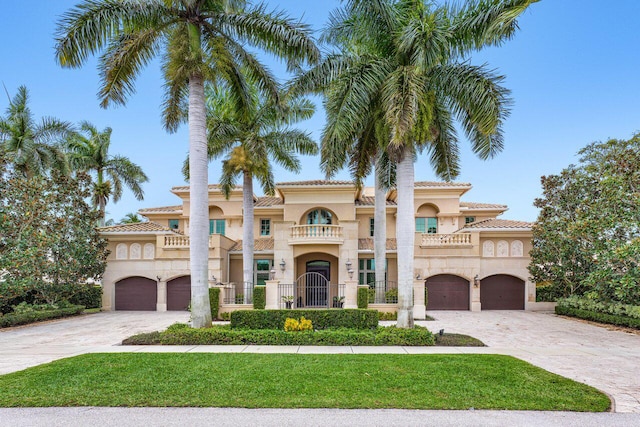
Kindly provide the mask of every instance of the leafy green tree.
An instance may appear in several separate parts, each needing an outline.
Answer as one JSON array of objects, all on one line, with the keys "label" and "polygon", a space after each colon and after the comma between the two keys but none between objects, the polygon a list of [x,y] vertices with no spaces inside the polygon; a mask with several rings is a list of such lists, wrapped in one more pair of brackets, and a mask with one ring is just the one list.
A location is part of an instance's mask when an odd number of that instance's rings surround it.
[{"label": "leafy green tree", "polygon": [[529,271],[534,281],[549,283],[557,296],[581,295],[592,291],[592,296],[605,301],[616,301],[628,304],[640,304],[640,225],[640,134],[636,134],[629,140],[612,139],[605,142],[594,142],[579,151],[579,165],[571,165],[558,175],[542,177],[543,197],[535,200],[534,205],[542,210],[533,229],[533,246]]},{"label": "leafy green tree", "polygon": [[88,56],[104,50],[100,58],[101,84],[99,95],[104,108],[111,103],[124,104],[127,96],[135,90],[134,81],[144,66],[157,56],[161,55],[166,91],[163,113],[166,129],[173,132],[184,120],[184,108],[188,105],[190,180],[190,258],[192,293],[192,325],[197,328],[211,326],[211,318],[208,294],[208,172],[204,83],[219,79],[228,83],[239,109],[251,102],[245,78],[251,78],[263,92],[277,96],[277,85],[273,76],[247,48],[257,47],[286,60],[291,70],[305,61],[315,61],[319,55],[308,27],[280,12],[267,13],[265,6],[251,6],[243,0],[86,0],[62,16],[58,29],[56,55],[59,62],[64,67],[80,67]]},{"label": "leafy green tree", "polygon": [[0,172],[0,229],[4,230],[0,238],[0,269],[6,282],[19,285],[23,288],[34,289],[50,304],[62,299],[67,291],[72,294],[77,285],[89,279],[99,280],[106,268],[107,244],[97,233],[94,225],[99,214],[84,201],[90,194],[90,178],[85,174],[79,174],[76,179],[55,172],[49,177],[34,176],[27,178],[16,170]]},{"label": "leafy green tree", "polygon": [[143,200],[144,194],[140,184],[148,181],[148,178],[140,166],[134,163],[126,157],[109,153],[112,129],[108,127],[101,132],[87,121],[81,123],[79,132],[75,133],[69,137],[65,144],[68,154],[70,166],[73,170],[96,174],[91,197],[94,205],[100,212],[99,226],[105,226],[105,211],[106,205],[112,196],[114,202],[118,202],[122,195],[124,184],[132,191],[137,200]]},{"label": "leafy green tree", "polygon": [[[208,156],[211,160],[224,156],[220,181],[223,193],[228,197],[240,176],[243,181],[243,279],[245,287],[252,286],[253,280],[254,222],[253,178],[257,179],[266,195],[274,195],[275,185],[271,161],[290,171],[300,172],[300,163],[295,154],[312,155],[317,154],[319,148],[308,133],[291,127],[294,123],[310,118],[313,114],[315,109],[313,104],[305,98],[292,98],[277,97],[283,101],[277,103],[259,95],[258,90],[252,90],[252,100],[245,110],[234,109],[232,95],[227,87],[210,85],[206,93],[207,97]],[[247,299],[250,289],[245,289],[244,295]]]},{"label": "leafy green tree", "polygon": [[443,5],[423,0],[383,0],[371,1],[347,0],[344,7],[332,14],[325,39],[344,49],[328,56],[318,65],[295,81],[294,88],[299,91],[324,91],[326,96],[327,124],[323,133],[321,153],[323,169],[330,175],[345,164],[354,144],[364,133],[374,131],[384,150],[396,164],[396,181],[398,200],[396,236],[398,257],[398,326],[405,327],[413,326],[414,220],[413,192],[414,176],[414,162],[418,153],[426,149],[437,175],[447,180],[455,178],[459,173],[458,142],[454,124],[457,119],[470,141],[474,153],[483,159],[491,158],[503,148],[502,124],[508,113],[508,91],[501,85],[503,77],[496,75],[484,66],[473,66],[467,60],[469,54],[486,46],[496,46],[513,36],[517,28],[517,19],[534,0],[477,0]]},{"label": "leafy green tree", "polygon": [[54,169],[64,173],[68,172],[67,160],[61,147],[62,142],[72,133],[73,129],[70,123],[49,117],[42,118],[40,122],[36,121],[29,107],[28,89],[24,86],[20,86],[16,95],[10,100],[4,117],[0,117],[0,151],[10,166],[23,175],[28,177],[45,174]]}]

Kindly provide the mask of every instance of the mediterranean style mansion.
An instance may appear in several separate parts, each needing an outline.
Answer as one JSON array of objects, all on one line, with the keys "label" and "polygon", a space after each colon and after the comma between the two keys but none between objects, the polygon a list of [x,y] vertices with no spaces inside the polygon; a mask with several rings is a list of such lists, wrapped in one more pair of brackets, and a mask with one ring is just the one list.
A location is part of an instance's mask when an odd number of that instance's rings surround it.
[{"label": "mediterranean style mansion", "polygon": [[[266,286],[266,308],[356,308],[357,287],[368,287],[369,307],[388,312],[395,311],[397,302],[396,191],[391,189],[386,195],[387,238],[386,247],[386,281],[375,283],[373,242],[374,220],[374,192],[372,188],[357,189],[353,182],[313,180],[277,184],[275,197],[254,197],[254,283],[243,283],[242,248],[242,188],[237,186],[226,200],[218,185],[209,185],[209,270],[210,286],[221,287],[220,312],[254,308],[252,298],[254,286]],[[541,308],[535,301],[535,284],[529,280],[527,268],[531,246],[531,223],[497,218],[508,209],[503,205],[460,201],[461,197],[471,189],[471,184],[451,182],[416,182],[414,187],[415,207],[415,224],[404,225],[415,228],[414,317],[424,318],[425,310],[533,310]],[[108,240],[110,253],[103,281],[103,309],[108,310],[185,310],[190,302],[189,231],[189,186],[177,186],[170,191],[182,200],[179,205],[143,209],[139,211],[149,222],[118,225],[100,228],[101,235]]]}]

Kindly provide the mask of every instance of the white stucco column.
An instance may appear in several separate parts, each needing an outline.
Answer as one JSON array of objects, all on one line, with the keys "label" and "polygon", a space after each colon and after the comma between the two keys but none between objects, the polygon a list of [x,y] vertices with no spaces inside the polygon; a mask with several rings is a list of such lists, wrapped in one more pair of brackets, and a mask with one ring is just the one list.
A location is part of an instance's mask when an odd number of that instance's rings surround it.
[{"label": "white stucco column", "polygon": [[167,284],[166,280],[157,281],[157,299],[156,310],[162,312],[167,311]]},{"label": "white stucco column", "polygon": [[470,283],[470,310],[473,312],[481,312],[480,291],[481,285],[479,280],[473,279]]},{"label": "white stucco column", "polygon": [[265,305],[265,309],[279,309],[278,292],[278,286],[280,282],[279,280],[268,280],[264,282],[266,287],[265,292],[265,298],[266,302]]},{"label": "white stucco column", "polygon": [[413,307],[413,318],[422,320],[426,319],[426,308],[424,295],[425,289],[425,280],[414,280],[413,287],[414,294],[413,299],[414,304]]},{"label": "white stucco column", "polygon": [[344,309],[353,309],[357,308],[357,299],[358,285],[358,281],[354,280],[345,280],[345,298]]}]

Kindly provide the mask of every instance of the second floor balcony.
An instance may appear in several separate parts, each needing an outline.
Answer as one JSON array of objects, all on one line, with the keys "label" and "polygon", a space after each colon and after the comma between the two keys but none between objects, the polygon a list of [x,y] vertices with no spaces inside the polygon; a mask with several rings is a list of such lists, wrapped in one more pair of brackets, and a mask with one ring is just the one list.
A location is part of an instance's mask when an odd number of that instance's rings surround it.
[{"label": "second floor balcony", "polygon": [[293,245],[298,244],[342,244],[344,241],[343,227],[339,225],[317,224],[311,225],[303,225],[293,226],[290,228],[289,243]]},{"label": "second floor balcony", "polygon": [[[165,249],[189,249],[190,245],[190,237],[183,235],[164,235],[163,238],[163,244],[160,246]],[[215,247],[214,243],[215,235],[209,235],[209,248],[213,248]]]},{"label": "second floor balcony", "polygon": [[428,234],[424,233],[422,236],[420,247],[426,247],[444,248],[449,247],[470,247],[473,245],[471,235],[471,233],[436,234]]}]

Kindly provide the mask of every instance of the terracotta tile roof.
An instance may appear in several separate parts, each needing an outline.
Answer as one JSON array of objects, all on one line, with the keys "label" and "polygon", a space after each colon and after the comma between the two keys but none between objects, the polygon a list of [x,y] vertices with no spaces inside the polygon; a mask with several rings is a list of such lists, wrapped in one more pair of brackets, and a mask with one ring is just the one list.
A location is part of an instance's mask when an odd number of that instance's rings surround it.
[{"label": "terracotta tile roof", "polygon": [[[184,185],[186,186],[175,186],[171,188],[171,192],[184,192],[189,191],[190,187],[189,185]],[[208,186],[208,190],[210,191],[215,190],[220,190],[221,188],[222,187],[218,184],[209,184]],[[235,185],[234,190],[242,190],[242,186],[236,186]]]},{"label": "terracotta tile roof", "polygon": [[142,214],[151,213],[182,213],[182,205],[177,205],[173,206],[155,207],[149,208],[145,208],[138,210],[138,213]]},{"label": "terracotta tile roof", "polygon": [[283,204],[283,200],[282,199],[278,197],[265,196],[263,197],[257,197],[257,199],[254,204],[254,207],[268,207],[277,205],[281,205]]},{"label": "terracotta tile roof", "polygon": [[153,232],[174,232],[167,227],[154,222],[139,222],[141,223],[120,224],[98,228],[99,233],[129,233],[133,232],[137,233],[146,232],[152,233]]},{"label": "terracotta tile roof", "polygon": [[276,186],[336,186],[351,185],[355,187],[354,181],[338,180],[307,180],[305,181],[299,181],[285,182],[277,183]]},{"label": "terracotta tile roof", "polygon": [[[375,204],[375,197],[371,196],[361,196],[360,199],[355,201],[355,205],[358,206],[374,206]],[[386,204],[388,206],[396,206],[397,204],[395,201],[387,199]]]},{"label": "terracotta tile roof", "polygon": [[[261,239],[254,239],[254,251],[272,251],[274,248],[274,239],[270,238],[266,239],[265,238]],[[228,250],[231,252],[242,252],[242,246],[243,240],[239,240]]]},{"label": "terracotta tile roof", "polygon": [[487,220],[471,223],[462,228],[461,230],[474,229],[515,229],[530,230],[534,223],[528,222],[511,220],[499,219],[487,219]]},{"label": "terracotta tile roof", "polygon": [[[373,238],[358,238],[358,250],[363,250],[374,251],[374,242]],[[397,243],[395,238],[388,238],[386,242],[386,250],[397,250]]]},{"label": "terracotta tile roof", "polygon": [[464,202],[460,201],[460,207],[465,207],[471,209],[505,209],[509,208],[505,205],[497,204],[482,203],[470,202]]},{"label": "terracotta tile roof", "polygon": [[422,188],[427,187],[467,187],[472,188],[470,183],[453,182],[431,181],[418,181],[414,183],[414,187],[418,187]]}]

